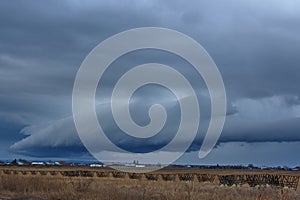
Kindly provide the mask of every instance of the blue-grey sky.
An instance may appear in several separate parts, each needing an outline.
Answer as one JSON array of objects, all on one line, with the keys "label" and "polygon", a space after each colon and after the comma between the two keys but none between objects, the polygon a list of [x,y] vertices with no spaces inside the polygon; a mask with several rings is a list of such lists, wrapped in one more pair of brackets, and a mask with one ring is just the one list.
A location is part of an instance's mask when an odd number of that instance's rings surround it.
[{"label": "blue-grey sky", "polygon": [[[129,140],[119,139],[118,131],[110,119],[108,95],[112,85],[124,70],[128,70],[130,66],[150,62],[160,62],[172,66],[190,79],[200,100],[201,114],[200,131],[189,151],[177,162],[184,163],[211,164],[231,164],[286,165],[295,166],[300,164],[297,153],[300,149],[300,92],[299,88],[300,82],[300,2],[296,0],[279,1],[269,0],[263,1],[253,0],[241,1],[237,0],[225,1],[218,0],[206,1],[133,1],[129,0],[119,1],[51,1],[25,0],[13,1],[5,0],[0,2],[0,159],[20,158],[41,159],[90,159],[91,157],[82,145],[74,127],[72,116],[72,90],[75,77],[81,63],[90,51],[100,42],[112,35],[132,28],[154,26],[169,28],[179,31],[193,38],[204,47],[215,61],[223,77],[228,99],[228,109],[225,126],[218,144],[207,158],[199,161],[197,154],[209,119],[210,103],[204,83],[184,61],[165,52],[151,51],[135,52],[124,56],[115,62],[102,81],[104,88],[98,88],[97,97],[99,120],[117,143],[123,147],[134,151],[138,148],[144,148],[144,152],[151,148],[158,148],[168,142],[178,124],[178,105],[170,92],[155,86],[143,88],[133,96],[132,117],[139,125],[146,125],[149,120],[146,114],[150,104],[161,103],[166,106],[170,117],[164,129],[166,133],[163,137],[151,140],[145,145],[140,146]],[[106,159],[110,159],[111,154],[106,154]]]}]

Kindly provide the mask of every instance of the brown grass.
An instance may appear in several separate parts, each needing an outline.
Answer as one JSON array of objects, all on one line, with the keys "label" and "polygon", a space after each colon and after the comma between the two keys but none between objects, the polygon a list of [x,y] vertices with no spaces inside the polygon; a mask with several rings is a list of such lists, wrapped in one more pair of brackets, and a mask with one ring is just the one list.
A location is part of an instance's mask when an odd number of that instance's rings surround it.
[{"label": "brown grass", "polygon": [[299,191],[272,187],[259,187],[251,188],[246,186],[236,187],[219,186],[211,183],[186,182],[151,181],[127,179],[89,177],[68,177],[32,175],[8,175],[2,174],[0,177],[0,196],[13,196],[17,197],[24,196],[29,196],[38,197],[44,199],[59,199],[63,200],[74,199],[105,199],[110,200],[119,199],[138,200],[155,199],[201,199],[220,199],[224,200],[235,199],[280,199],[284,200],[295,199],[299,199],[300,196]]}]

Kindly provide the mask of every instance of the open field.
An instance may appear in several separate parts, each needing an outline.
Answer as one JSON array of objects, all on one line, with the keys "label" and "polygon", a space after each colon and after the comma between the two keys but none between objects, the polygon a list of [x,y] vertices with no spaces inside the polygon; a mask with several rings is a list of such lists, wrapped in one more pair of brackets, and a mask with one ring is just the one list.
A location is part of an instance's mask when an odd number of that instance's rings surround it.
[{"label": "open field", "polygon": [[191,169],[181,170],[175,169],[161,170],[156,172],[143,174],[129,173],[125,173],[109,169],[74,168],[70,167],[66,168],[62,167],[55,168],[51,167],[33,168],[35,167],[0,167],[0,199],[6,197],[33,197],[43,199],[226,199],[300,199],[300,192],[298,186],[300,172],[268,171],[223,170],[195,170]]}]

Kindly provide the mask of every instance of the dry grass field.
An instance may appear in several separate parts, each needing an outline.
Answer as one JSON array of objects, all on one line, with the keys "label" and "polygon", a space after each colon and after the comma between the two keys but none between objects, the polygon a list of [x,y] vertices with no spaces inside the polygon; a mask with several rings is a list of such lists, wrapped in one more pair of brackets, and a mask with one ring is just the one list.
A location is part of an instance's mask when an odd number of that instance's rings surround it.
[{"label": "dry grass field", "polygon": [[49,174],[45,175],[23,175],[19,173],[15,174],[2,174],[0,176],[0,199],[5,197],[19,199],[27,199],[24,197],[33,197],[30,199],[59,199],[63,200],[86,199],[105,199],[109,200],[120,199],[136,200],[157,199],[173,199],[177,200],[188,199],[220,199],[224,200],[245,199],[273,199],[292,200],[300,199],[300,191],[292,189],[273,186],[263,186],[249,187],[249,185],[235,186],[223,186],[215,183],[194,181],[157,181],[141,180],[125,178],[103,177],[79,177],[55,176]]}]

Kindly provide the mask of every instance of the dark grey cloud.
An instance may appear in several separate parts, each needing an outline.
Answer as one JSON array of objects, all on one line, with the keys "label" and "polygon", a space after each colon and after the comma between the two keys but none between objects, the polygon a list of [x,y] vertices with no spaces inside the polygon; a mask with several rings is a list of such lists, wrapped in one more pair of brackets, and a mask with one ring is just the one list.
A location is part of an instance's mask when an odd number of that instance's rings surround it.
[{"label": "dark grey cloud", "polygon": [[[74,78],[81,63],[90,50],[109,36],[131,28],[149,26],[162,26],[180,31],[194,38],[204,46],[219,67],[224,80],[228,97],[228,115],[224,130],[220,141],[266,142],[299,141],[299,111],[300,59],[300,4],[296,1],[236,1],[173,1],[138,1],[128,0],[120,2],[114,1],[105,2],[97,1],[87,1],[83,4],[76,1],[60,1],[42,2],[33,0],[34,1],[1,1],[0,8],[0,124],[15,123],[21,126],[16,130],[1,128],[0,138],[9,133],[13,135],[17,143],[11,147],[20,152],[38,156],[42,148],[71,148],[82,150],[71,120],[71,97]],[[191,78],[191,82],[197,83],[200,78],[194,78],[193,70],[180,68],[182,62],[172,57],[153,52],[150,57],[147,52],[128,57],[118,64],[127,66],[141,62],[147,62],[152,59],[173,65]],[[201,143],[209,117],[209,109],[203,109],[203,127],[195,144],[197,148]],[[199,84],[196,89],[204,107],[209,107],[206,88]],[[107,86],[102,90],[108,90],[111,82],[120,71],[112,70],[112,74],[103,80]],[[21,131],[28,137],[20,141],[23,135],[15,136],[25,125],[29,126]],[[107,97],[99,97],[98,102],[107,101]],[[43,143],[43,138],[53,138]],[[174,101],[170,97],[169,104]],[[147,121],[147,116],[142,121]]]}]

